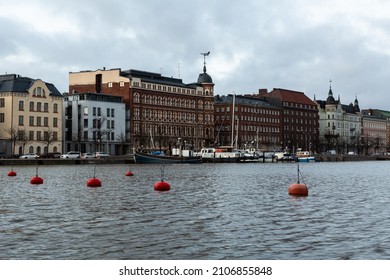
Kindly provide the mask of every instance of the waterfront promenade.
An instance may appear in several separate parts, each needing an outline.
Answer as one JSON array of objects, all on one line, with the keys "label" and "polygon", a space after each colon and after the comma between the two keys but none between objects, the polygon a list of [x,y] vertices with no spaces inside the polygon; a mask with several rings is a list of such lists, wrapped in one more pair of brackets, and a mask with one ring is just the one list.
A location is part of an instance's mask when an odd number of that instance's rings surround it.
[{"label": "waterfront promenade", "polygon": [[[112,156],[107,158],[95,159],[52,159],[0,159],[0,166],[6,166],[29,165],[71,165],[94,164],[130,164],[135,163],[133,155],[127,155],[123,156]],[[316,155],[315,157],[317,162],[338,162],[361,161],[390,160],[390,155],[373,155],[369,156],[351,155]],[[271,163],[287,163],[289,162],[278,161],[274,161]],[[261,158],[257,163],[269,163],[267,162],[263,162]]]}]

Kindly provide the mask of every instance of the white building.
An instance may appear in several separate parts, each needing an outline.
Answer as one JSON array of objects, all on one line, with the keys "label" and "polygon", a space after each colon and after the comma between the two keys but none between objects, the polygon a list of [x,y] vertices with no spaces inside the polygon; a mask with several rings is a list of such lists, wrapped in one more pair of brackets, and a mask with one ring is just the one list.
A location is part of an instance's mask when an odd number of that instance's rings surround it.
[{"label": "white building", "polygon": [[330,86],[327,99],[323,101],[321,100],[313,100],[318,104],[319,116],[319,143],[320,151],[323,152],[330,150],[335,150],[339,153],[357,152],[357,148],[361,137],[361,115],[359,105],[357,98],[355,99],[354,104],[345,105],[341,104],[340,99],[334,100],[332,89]]},{"label": "white building", "polygon": [[70,151],[78,151],[82,153],[89,152],[89,153],[102,152],[108,153],[111,155],[116,155],[125,154],[130,140],[126,131],[126,113],[125,104],[120,96],[107,95],[96,93],[73,93],[73,95],[65,95],[63,104],[64,108],[64,120],[63,124],[64,128],[64,149],[63,153]]}]

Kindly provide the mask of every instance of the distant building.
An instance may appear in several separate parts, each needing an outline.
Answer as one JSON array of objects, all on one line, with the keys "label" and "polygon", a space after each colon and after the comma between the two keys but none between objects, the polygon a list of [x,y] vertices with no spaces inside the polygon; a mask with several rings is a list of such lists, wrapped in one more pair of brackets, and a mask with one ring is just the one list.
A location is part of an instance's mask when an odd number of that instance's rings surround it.
[{"label": "distant building", "polygon": [[0,153],[9,156],[30,153],[45,154],[53,152],[60,152],[62,149],[62,128],[61,124],[62,118],[62,95],[53,84],[44,82],[40,79],[34,79],[13,74],[7,75],[0,75],[0,133],[1,137],[0,144]]},{"label": "distant building", "polygon": [[282,109],[281,126],[282,127],[281,146],[293,153],[300,149],[306,151],[315,152],[317,151],[318,137],[318,113],[317,104],[310,99],[302,92],[278,88],[274,88],[269,94],[266,90],[260,88],[258,96],[263,98],[272,105]]},{"label": "distant building", "polygon": [[333,92],[330,85],[327,100],[318,100],[314,99],[318,107],[319,117],[319,148],[320,152],[325,152],[329,150],[334,150],[338,153],[344,154],[351,152],[359,153],[358,149],[359,149],[361,137],[361,116],[359,104],[356,97],[355,102],[348,105],[343,105],[340,101],[340,96],[337,101],[333,96]]},{"label": "distant building", "polygon": [[63,153],[71,151],[78,151],[82,153],[89,153],[104,152],[113,155],[121,155],[128,152],[128,143],[126,140],[126,111],[122,96],[105,95],[94,93],[75,93],[72,95],[65,95],[63,104],[64,108],[64,149]]},{"label": "distant building", "polygon": [[206,72],[206,65],[199,76],[197,82],[189,84],[183,83],[181,79],[166,77],[156,73],[134,70],[123,71],[119,69],[89,71],[85,71],[69,74],[69,90],[70,94],[87,92],[108,95],[122,96],[127,109],[129,109],[129,121],[126,126],[126,134],[132,148],[146,150],[170,150],[173,146],[184,145],[197,149],[214,142],[214,85],[212,79]]},{"label": "distant building", "polygon": [[361,115],[362,120],[361,129],[361,139],[360,144],[361,150],[365,155],[376,154],[382,154],[386,153],[390,151],[390,112],[382,110],[374,109],[370,109],[366,110],[362,110]]},{"label": "distant building", "polygon": [[246,95],[230,95],[226,96],[215,96],[214,106],[215,110],[215,145],[220,146],[231,146],[242,149],[253,149],[267,151],[274,151],[284,149],[281,145],[282,133],[282,109],[274,106],[264,100],[256,96]]}]

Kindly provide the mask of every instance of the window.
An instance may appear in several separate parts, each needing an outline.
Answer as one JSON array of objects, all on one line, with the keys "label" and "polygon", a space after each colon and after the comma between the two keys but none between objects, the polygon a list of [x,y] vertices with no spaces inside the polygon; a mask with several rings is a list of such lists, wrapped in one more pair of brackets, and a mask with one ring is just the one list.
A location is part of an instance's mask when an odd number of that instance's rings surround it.
[{"label": "window", "polygon": [[48,121],[48,117],[44,117],[44,126],[47,127],[49,126]]},{"label": "window", "polygon": [[4,122],[5,121],[5,117],[4,113],[0,113],[0,122]]},{"label": "window", "polygon": [[110,108],[107,108],[107,114],[106,114],[108,118],[110,115]]},{"label": "window", "polygon": [[41,131],[37,131],[37,136],[36,138],[39,142],[41,139]]},{"label": "window", "polygon": [[114,122],[114,120],[112,120],[111,123],[111,129],[115,129]]},{"label": "window", "polygon": [[19,111],[24,111],[24,101],[19,101]]},{"label": "window", "polygon": [[58,113],[58,105],[59,104],[55,103],[53,105],[53,111],[54,113]]},{"label": "window", "polygon": [[113,87],[113,83],[111,82],[108,83],[108,88],[112,88]]},{"label": "window", "polygon": [[41,126],[41,117],[37,117],[37,126]]},{"label": "window", "polygon": [[34,116],[30,116],[29,119],[29,124],[30,126],[34,126]]},{"label": "window", "polygon": [[52,134],[53,138],[53,141],[58,141],[58,133],[57,132],[53,132],[53,136]]},{"label": "window", "polygon": [[101,116],[101,108],[100,107],[96,108],[98,109],[98,113],[97,111],[98,116]]},{"label": "window", "polygon": [[58,127],[58,118],[53,118],[53,127]]},{"label": "window", "polygon": [[30,111],[34,111],[34,102],[30,102],[29,105],[29,109]]},{"label": "window", "polygon": [[29,131],[29,140],[32,141],[34,140],[34,131]]},{"label": "window", "polygon": [[115,109],[111,109],[111,117],[115,117],[114,110]]},{"label": "window", "polygon": [[48,112],[48,105],[49,107],[48,103],[44,103],[44,112]]},{"label": "window", "polygon": [[37,111],[40,112],[41,110],[41,102],[37,102]]},{"label": "window", "polygon": [[5,107],[5,99],[4,98],[0,98],[0,107]]},{"label": "window", "polygon": [[24,125],[24,116],[19,116],[19,125],[22,126]]},{"label": "window", "polygon": [[45,97],[45,90],[43,88],[39,87],[38,87],[34,89],[33,92],[33,96],[40,97]]}]

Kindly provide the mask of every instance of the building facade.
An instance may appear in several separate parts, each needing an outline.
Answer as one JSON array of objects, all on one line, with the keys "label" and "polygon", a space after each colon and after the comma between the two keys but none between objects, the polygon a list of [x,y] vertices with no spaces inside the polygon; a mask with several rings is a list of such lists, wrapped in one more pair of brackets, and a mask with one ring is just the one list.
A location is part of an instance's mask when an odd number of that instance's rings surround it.
[{"label": "building facade", "polygon": [[33,79],[14,74],[0,75],[0,125],[1,139],[0,152],[7,156],[21,155],[27,153],[36,153],[40,155],[56,152],[61,152],[62,148],[62,95],[53,84],[47,83],[39,79]]},{"label": "building facade", "polygon": [[64,153],[71,151],[78,151],[82,153],[89,153],[104,152],[113,155],[122,155],[128,152],[129,145],[128,141],[129,137],[126,134],[126,111],[122,96],[104,95],[96,93],[75,93],[72,95],[65,95],[63,104],[64,118],[63,126],[64,128]]},{"label": "building facade", "polygon": [[284,89],[276,88],[269,92],[260,88],[258,96],[263,98],[268,102],[274,106],[282,109],[282,127],[281,146],[290,153],[294,153],[298,150],[310,151],[312,153],[317,152],[318,138],[318,113],[317,104],[310,99],[302,92]]},{"label": "building facade", "polygon": [[281,144],[282,130],[281,132],[282,124],[281,120],[282,116],[282,110],[272,105],[260,98],[242,95],[230,95],[226,96],[216,96],[214,104],[215,112],[215,146],[231,146],[240,149],[246,150],[253,149],[263,151],[274,151],[282,149]]},{"label": "building facade", "polygon": [[337,153],[346,154],[350,152],[359,153],[359,149],[361,138],[361,117],[359,105],[357,98],[355,100],[353,104],[345,105],[341,104],[340,99],[336,100],[333,95],[332,87],[329,88],[328,96],[326,100],[314,100],[318,107],[319,117],[319,152],[326,152],[332,150],[336,151]]},{"label": "building facade", "polygon": [[362,153],[366,155],[379,154],[384,154],[390,152],[390,112],[388,111],[373,109],[369,109],[367,110],[362,110],[361,116],[362,122],[361,126],[362,128],[360,145]]},{"label": "building facade", "polygon": [[181,79],[166,77],[156,73],[134,70],[123,71],[119,69],[85,71],[69,74],[69,91],[71,95],[76,93],[89,92],[111,95],[121,96],[129,112],[129,121],[126,127],[126,133],[129,137],[130,146],[135,149],[146,150],[165,150],[169,152],[172,148],[181,145],[185,145],[189,148],[199,149],[204,146],[214,142],[214,85],[212,79],[206,72],[206,65],[199,76],[197,82],[186,85]]}]

